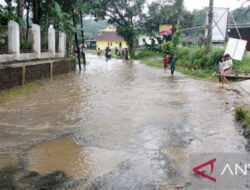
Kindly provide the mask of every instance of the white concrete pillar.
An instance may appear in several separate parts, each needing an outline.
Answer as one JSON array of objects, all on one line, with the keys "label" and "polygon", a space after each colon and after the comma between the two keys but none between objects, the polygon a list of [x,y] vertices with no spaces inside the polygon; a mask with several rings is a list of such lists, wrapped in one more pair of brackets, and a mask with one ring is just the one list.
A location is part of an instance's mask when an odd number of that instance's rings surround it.
[{"label": "white concrete pillar", "polygon": [[8,49],[9,53],[17,54],[16,55],[16,59],[18,59],[20,55],[20,37],[19,24],[13,21],[10,21],[8,24]]},{"label": "white concrete pillar", "polygon": [[32,41],[33,45],[32,43],[33,52],[37,54],[37,58],[41,58],[41,33],[40,26],[36,24],[32,24]]},{"label": "white concrete pillar", "polygon": [[66,34],[63,32],[59,32],[59,49],[58,47],[59,51],[60,57],[65,57],[66,51]]},{"label": "white concrete pillar", "polygon": [[48,31],[48,46],[49,52],[51,55],[51,56],[55,57],[55,49],[56,51],[55,44],[55,30],[51,24]]}]

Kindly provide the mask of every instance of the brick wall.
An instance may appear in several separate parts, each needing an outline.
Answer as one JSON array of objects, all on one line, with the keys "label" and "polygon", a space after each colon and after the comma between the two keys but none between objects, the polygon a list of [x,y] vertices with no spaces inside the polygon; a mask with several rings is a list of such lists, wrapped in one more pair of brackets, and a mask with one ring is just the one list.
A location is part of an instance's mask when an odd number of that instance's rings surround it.
[{"label": "brick wall", "polygon": [[[22,85],[23,81],[26,83],[51,77],[51,63],[53,64],[53,68],[52,72],[53,76],[54,76],[71,72],[76,70],[76,66],[75,59],[61,59],[61,60],[39,61],[40,62],[25,63],[25,65],[21,63],[4,66],[0,69],[0,90],[7,89],[11,88],[15,86]],[[25,71],[24,73],[22,67],[25,67]],[[23,80],[22,76],[23,77],[24,75],[25,79]]]},{"label": "brick wall", "polygon": [[49,78],[50,76],[50,63],[47,63],[43,64],[27,66],[26,69],[26,76],[25,81],[27,82],[31,82],[37,80],[43,79],[45,78]]},{"label": "brick wall", "polygon": [[0,90],[12,88],[12,87],[17,86],[22,84],[22,68],[20,67],[18,68],[12,68],[0,69]]}]

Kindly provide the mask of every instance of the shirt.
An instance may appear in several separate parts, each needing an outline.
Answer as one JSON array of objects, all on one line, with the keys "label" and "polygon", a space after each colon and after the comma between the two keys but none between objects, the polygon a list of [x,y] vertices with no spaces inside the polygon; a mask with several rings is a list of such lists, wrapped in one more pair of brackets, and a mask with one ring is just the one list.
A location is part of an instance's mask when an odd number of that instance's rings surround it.
[{"label": "shirt", "polygon": [[170,62],[170,58],[166,57],[165,57],[163,61],[164,63],[164,65],[168,66],[169,62]]},{"label": "shirt", "polygon": [[224,62],[224,65],[223,70],[226,70],[233,66],[233,61],[232,60],[228,60]]},{"label": "shirt", "polygon": [[223,70],[224,66],[224,62],[219,62],[219,72],[222,73],[224,72],[224,68]]},{"label": "shirt", "polygon": [[172,58],[170,64],[171,62],[171,67],[175,67],[175,66],[177,59],[176,58]]}]

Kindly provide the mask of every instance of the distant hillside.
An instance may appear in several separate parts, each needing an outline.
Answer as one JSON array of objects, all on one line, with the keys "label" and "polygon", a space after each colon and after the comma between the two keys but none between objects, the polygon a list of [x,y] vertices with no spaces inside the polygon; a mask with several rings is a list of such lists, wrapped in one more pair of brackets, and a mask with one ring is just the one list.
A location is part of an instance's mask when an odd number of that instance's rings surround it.
[{"label": "distant hillside", "polygon": [[96,22],[95,20],[91,19],[87,20],[84,20],[84,27],[85,35],[87,40],[93,39],[94,36],[98,34],[100,30],[105,29],[109,25],[107,21],[108,20],[98,21]]}]

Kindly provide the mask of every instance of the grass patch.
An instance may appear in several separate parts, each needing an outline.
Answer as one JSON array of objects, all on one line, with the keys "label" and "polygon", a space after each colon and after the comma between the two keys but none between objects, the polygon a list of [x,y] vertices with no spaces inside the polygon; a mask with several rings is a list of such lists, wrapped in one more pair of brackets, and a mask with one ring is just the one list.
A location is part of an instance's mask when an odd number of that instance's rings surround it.
[{"label": "grass patch", "polygon": [[[214,76],[212,76],[213,72],[214,71],[206,70],[200,70],[202,71],[193,70],[193,71],[188,69],[187,71],[186,69],[181,67],[177,65],[176,69],[177,71],[192,77],[194,78],[205,79],[211,81],[218,81],[218,77]],[[154,56],[152,57],[147,57],[143,59],[141,59],[141,63],[146,65],[154,67],[161,68],[163,69],[163,57],[158,57]]]},{"label": "grass patch", "polygon": [[192,77],[195,78],[204,79],[215,82],[219,80],[217,76],[212,76],[213,72],[214,71],[206,70],[200,70],[202,71],[195,70],[191,71],[193,70],[186,70],[185,68],[177,67],[177,69],[176,70],[182,73]]},{"label": "grass patch", "polygon": [[245,109],[240,107],[237,107],[235,110],[235,120],[238,121],[242,121],[246,119],[247,118],[248,110]]},{"label": "grass patch", "polygon": [[150,58],[148,57],[141,60],[142,65],[143,64],[154,67],[163,68],[163,64],[162,61],[158,60],[154,60],[151,56]]},{"label": "grass patch", "polygon": [[235,117],[236,121],[239,121],[243,123],[244,124],[243,129],[244,127],[244,135],[247,139],[248,137],[249,143],[250,141],[250,116],[249,111],[243,108],[239,107],[235,109]]},{"label": "grass patch", "polygon": [[43,80],[35,81],[27,84],[23,86],[21,86],[13,87],[13,88],[0,91],[0,101],[6,100],[9,99],[32,92],[45,85],[48,84],[54,80],[49,79],[45,79]]}]

